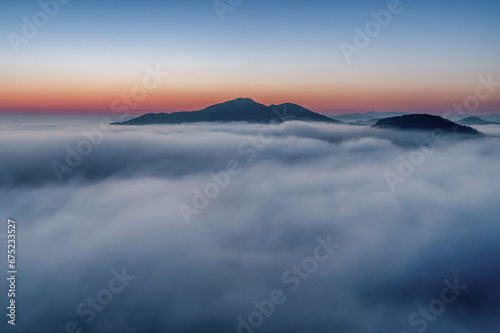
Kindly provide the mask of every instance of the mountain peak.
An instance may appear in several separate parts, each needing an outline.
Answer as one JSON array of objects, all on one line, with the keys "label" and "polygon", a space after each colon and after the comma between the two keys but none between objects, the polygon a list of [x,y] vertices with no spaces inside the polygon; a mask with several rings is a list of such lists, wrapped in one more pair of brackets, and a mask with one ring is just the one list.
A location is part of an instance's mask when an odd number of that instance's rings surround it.
[{"label": "mountain peak", "polygon": [[237,98],[233,100],[227,101],[230,102],[251,102],[256,103],[253,99],[249,98],[240,97],[238,98]]},{"label": "mountain peak", "polygon": [[232,104],[240,105],[245,104],[250,105],[257,104],[261,104],[250,98],[246,98],[240,97],[239,98],[215,104],[215,105]]}]

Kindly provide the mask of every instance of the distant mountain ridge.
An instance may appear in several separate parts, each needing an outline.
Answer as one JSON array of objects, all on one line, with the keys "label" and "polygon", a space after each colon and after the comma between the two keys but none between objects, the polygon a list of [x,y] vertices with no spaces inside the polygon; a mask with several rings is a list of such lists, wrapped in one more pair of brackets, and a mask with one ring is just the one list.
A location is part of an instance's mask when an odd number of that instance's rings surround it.
[{"label": "distant mountain ridge", "polygon": [[258,123],[283,122],[289,120],[316,121],[334,123],[342,123],[342,122],[314,112],[296,104],[288,103],[267,106],[256,102],[248,98],[240,98],[233,100],[218,104],[213,105],[198,111],[167,113],[151,113],[116,124],[123,125],[173,124],[201,122],[234,122],[243,121],[251,123]]},{"label": "distant mountain ridge", "polygon": [[469,114],[463,113],[465,114],[461,114],[451,115],[444,118],[446,118],[452,121],[456,122],[472,117],[476,117],[486,121],[496,122],[500,122],[500,113],[494,113],[487,115],[483,115]]},{"label": "distant mountain ridge", "polygon": [[354,113],[340,114],[330,115],[330,117],[344,122],[359,125],[363,125],[374,124],[377,120],[385,118],[400,116],[404,115],[408,115],[410,113],[400,112],[393,112],[395,111],[387,112],[383,112],[369,111],[371,112],[358,113]]},{"label": "distant mountain ridge", "polygon": [[457,121],[456,122],[462,125],[470,126],[471,125],[500,125],[500,123],[491,121],[488,121],[480,118],[476,116],[470,116],[472,117],[467,117],[461,120]]}]

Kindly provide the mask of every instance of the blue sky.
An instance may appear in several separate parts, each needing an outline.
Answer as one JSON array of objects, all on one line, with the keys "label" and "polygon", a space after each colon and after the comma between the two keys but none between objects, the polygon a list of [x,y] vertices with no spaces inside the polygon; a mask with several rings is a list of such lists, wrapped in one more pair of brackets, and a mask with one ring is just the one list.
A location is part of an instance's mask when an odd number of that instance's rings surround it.
[{"label": "blue sky", "polygon": [[[442,109],[438,102],[440,94],[446,96],[446,103],[451,103],[473,90],[478,76],[498,72],[500,65],[500,4],[496,1],[436,1],[425,0],[401,1],[402,13],[393,16],[390,24],[382,30],[360,54],[354,54],[348,64],[339,46],[342,42],[353,43],[355,26],[363,28],[372,18],[370,12],[387,9],[388,1],[272,1],[246,0],[225,14],[222,22],[211,1],[81,1],[73,0],[59,8],[59,12],[25,45],[20,45],[18,54],[14,52],[8,37],[9,33],[21,34],[23,16],[29,19],[41,9],[36,1],[3,0],[0,6],[0,73],[4,73],[0,87],[7,87],[9,78],[31,81],[19,95],[33,93],[34,81],[43,82],[43,75],[63,76],[70,72],[73,78],[82,76],[81,86],[91,82],[101,84],[104,91],[118,89],[113,79],[119,71],[133,85],[132,77],[149,65],[158,64],[173,74],[170,91],[189,96],[188,86],[196,86],[190,93],[197,98],[195,102],[167,101],[155,100],[158,108],[165,102],[165,108],[184,105],[188,109],[210,102],[241,95],[273,103],[296,101],[318,110],[329,111],[374,109],[378,110],[411,109],[411,91],[416,96],[427,95],[429,102],[424,108]],[[395,88],[405,89],[407,103],[382,103],[374,98],[370,109],[370,86],[389,99]],[[484,106],[490,109],[499,105],[500,98],[498,94]],[[368,95],[366,104],[355,102],[356,90],[362,96]],[[13,100],[0,107],[5,110],[18,102]],[[419,91],[430,83],[428,94]],[[217,86],[217,92],[202,87]],[[54,108],[59,104],[54,96]],[[68,80],[60,79],[59,86]],[[45,82],[47,90],[52,83]],[[449,94],[452,88],[457,94]]]}]

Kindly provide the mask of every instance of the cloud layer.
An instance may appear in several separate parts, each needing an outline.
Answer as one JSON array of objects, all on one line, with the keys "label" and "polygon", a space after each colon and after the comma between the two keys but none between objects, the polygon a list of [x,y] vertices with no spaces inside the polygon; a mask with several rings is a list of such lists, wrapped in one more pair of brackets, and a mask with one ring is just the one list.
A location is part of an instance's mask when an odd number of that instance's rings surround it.
[{"label": "cloud layer", "polygon": [[[240,317],[247,321],[257,302],[268,300],[273,290],[280,289],[287,301],[280,303],[254,332],[418,332],[492,332],[500,329],[498,318],[500,290],[498,260],[500,229],[498,225],[500,189],[497,183],[500,162],[499,137],[488,137],[467,142],[450,136],[437,145],[392,192],[384,176],[388,171],[398,175],[402,157],[409,162],[411,153],[419,150],[417,142],[429,138],[427,133],[406,133],[360,127],[289,122],[278,128],[243,124],[200,124],[167,126],[117,127],[103,131],[102,141],[59,183],[52,166],[55,160],[64,165],[68,146],[75,148],[87,138],[80,133],[83,128],[68,126],[2,125],[0,155],[1,212],[18,220],[19,302],[18,330],[29,332],[64,332],[66,323],[74,321],[83,332],[237,332]],[[107,287],[114,271],[123,271],[136,277],[88,323],[75,309]],[[178,205],[192,206],[196,193],[215,180],[209,175],[224,173],[230,160],[238,163],[238,174],[230,177],[229,183],[186,223]],[[313,256],[319,238],[328,239],[341,246],[305,278],[299,276],[300,286],[293,291],[282,275]],[[440,297],[446,280],[453,282],[455,278],[468,288],[431,321],[418,314],[418,324],[411,325],[409,317]],[[5,284],[1,284],[0,293],[5,294]]]}]

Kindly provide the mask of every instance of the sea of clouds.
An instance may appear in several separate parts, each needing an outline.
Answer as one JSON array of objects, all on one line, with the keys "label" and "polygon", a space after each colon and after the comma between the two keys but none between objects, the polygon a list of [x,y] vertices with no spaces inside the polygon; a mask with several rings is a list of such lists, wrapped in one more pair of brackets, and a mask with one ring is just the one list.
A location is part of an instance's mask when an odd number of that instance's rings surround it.
[{"label": "sea of clouds", "polygon": [[[436,141],[429,133],[403,132],[362,127],[292,121],[274,126],[251,124],[202,124],[98,128],[96,124],[50,124],[4,121],[0,123],[0,210],[3,220],[16,219],[18,269],[16,330],[20,332],[221,332],[380,333],[421,332],[488,333],[500,331],[499,198],[500,126],[475,127],[490,136],[466,140],[452,135],[442,136]],[[84,140],[92,144],[90,153],[69,166],[66,160],[71,150],[85,149]],[[0,299],[7,300],[7,283],[0,283]],[[54,165],[72,169],[58,178]],[[94,309],[87,303],[89,298],[101,299]],[[8,318],[3,313],[0,327],[6,327]],[[397,176],[391,188],[387,175]],[[95,137],[82,135],[84,128]],[[0,266],[6,272],[6,259]]]}]

